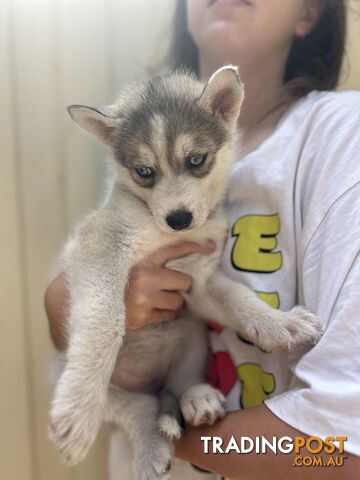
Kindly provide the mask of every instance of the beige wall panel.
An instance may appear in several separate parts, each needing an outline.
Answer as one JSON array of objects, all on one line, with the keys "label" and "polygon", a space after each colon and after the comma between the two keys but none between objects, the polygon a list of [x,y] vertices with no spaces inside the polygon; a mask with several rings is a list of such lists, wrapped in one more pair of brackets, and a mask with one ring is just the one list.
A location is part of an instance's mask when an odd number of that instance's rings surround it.
[{"label": "beige wall panel", "polygon": [[360,2],[357,0],[351,0],[349,16],[349,35],[347,47],[347,57],[345,65],[345,82],[343,86],[344,89],[349,89],[360,90]]},{"label": "beige wall panel", "polygon": [[[58,249],[66,237],[72,218],[75,201],[79,204],[78,210],[87,207],[94,190],[94,179],[89,186],[88,166],[79,171],[75,162],[71,164],[68,160],[73,155],[72,146],[68,146],[63,130],[63,112],[64,104],[62,81],[70,78],[70,69],[64,54],[71,55],[74,50],[69,42],[66,46],[66,53],[63,47],[61,34],[68,36],[70,27],[69,5],[43,0],[14,0],[14,24],[15,60],[17,75],[16,88],[18,101],[20,177],[24,215],[25,265],[24,276],[27,288],[26,296],[30,329],[29,341],[35,409],[32,413],[36,426],[33,441],[36,446],[35,459],[37,467],[37,480],[78,479],[94,480],[105,475],[104,449],[95,448],[85,464],[75,469],[67,470],[61,467],[53,447],[48,441],[46,431],[49,396],[46,378],[46,366],[53,352],[48,337],[47,323],[44,315],[42,301],[44,289],[47,282],[49,270]],[[92,7],[97,9],[88,16],[92,23],[87,25],[90,37],[101,18],[99,6],[104,2],[82,2],[89,14]],[[94,55],[98,53],[94,45],[88,42],[88,48]],[[77,16],[76,21],[87,24],[83,16]],[[77,37],[74,31],[70,40],[76,45]],[[93,42],[104,36],[102,30]],[[61,22],[67,13],[68,23]],[[79,81],[74,71],[74,82]],[[74,178],[78,181],[75,187]]]},{"label": "beige wall panel", "polygon": [[148,75],[150,67],[162,59],[167,48],[169,37],[169,20],[173,15],[175,0],[152,0],[151,2],[142,0],[106,0],[109,24],[109,43],[110,77],[111,83],[110,88],[112,96],[116,96],[123,85],[135,79],[142,79]]},{"label": "beige wall panel", "polygon": [[79,216],[95,204],[102,186],[104,148],[100,146],[98,141],[88,135],[73,122],[66,111],[66,106],[74,103],[92,106],[104,105],[110,101],[109,88],[109,63],[108,34],[106,8],[107,0],[60,0],[58,12],[58,39],[59,45],[58,58],[59,64],[58,69],[60,85],[58,112],[62,142],[63,154],[61,161],[65,170],[66,207],[68,223],[71,227]]},{"label": "beige wall panel", "polygon": [[31,440],[34,450],[34,460],[36,464],[36,480],[61,480],[65,478],[56,460],[55,452],[47,440],[46,427],[48,404],[48,390],[46,378],[46,366],[52,350],[50,345],[42,301],[44,289],[47,281],[48,271],[56,249],[64,239],[66,228],[64,208],[64,173],[59,164],[60,146],[60,139],[58,135],[57,108],[57,93],[59,87],[56,74],[56,31],[54,3],[42,0],[12,0],[13,59],[15,67],[15,77],[13,85],[16,94],[17,140],[17,148],[19,161],[19,181],[21,192],[20,199],[23,216],[23,257],[25,261],[22,274],[25,285],[26,322],[29,326],[29,334],[27,338],[28,352],[27,362],[31,367],[30,381],[33,387],[33,408],[31,415],[35,428]]},{"label": "beige wall panel", "polygon": [[23,295],[23,282],[21,271],[23,259],[21,255],[21,214],[18,201],[17,164],[15,141],[16,137],[16,127],[13,109],[14,94],[12,84],[11,53],[9,23],[9,0],[0,2],[0,69],[2,73],[0,77],[0,134],[1,156],[0,195],[0,218],[1,222],[0,237],[0,260],[2,280],[0,290],[0,372],[1,384],[0,407],[0,478],[10,480],[35,480],[33,450],[31,444],[32,430],[31,410],[32,406],[29,377],[30,367],[27,362],[27,337],[28,327],[24,323],[24,315],[25,307]]}]

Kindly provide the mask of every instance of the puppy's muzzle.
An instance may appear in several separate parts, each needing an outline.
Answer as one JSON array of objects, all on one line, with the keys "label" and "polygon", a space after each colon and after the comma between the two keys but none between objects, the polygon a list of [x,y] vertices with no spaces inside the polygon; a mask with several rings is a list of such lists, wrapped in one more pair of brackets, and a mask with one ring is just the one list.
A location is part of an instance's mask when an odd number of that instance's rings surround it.
[{"label": "puppy's muzzle", "polygon": [[192,213],[186,210],[176,210],[171,212],[167,215],[166,220],[167,224],[174,230],[183,230],[187,228],[191,225],[193,218],[193,217]]}]

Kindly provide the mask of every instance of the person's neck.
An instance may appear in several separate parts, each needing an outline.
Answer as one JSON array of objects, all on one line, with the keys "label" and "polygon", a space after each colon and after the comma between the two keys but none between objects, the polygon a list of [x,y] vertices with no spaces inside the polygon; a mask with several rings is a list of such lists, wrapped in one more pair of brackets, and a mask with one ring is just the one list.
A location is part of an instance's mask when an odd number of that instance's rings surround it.
[{"label": "person's neck", "polygon": [[202,80],[206,80],[219,68],[226,64],[231,64],[239,66],[240,77],[245,87],[245,96],[240,115],[238,125],[242,135],[242,156],[248,153],[254,149],[274,131],[278,123],[293,101],[293,98],[287,94],[283,86],[284,62],[280,59],[277,65],[273,63],[265,62],[258,63],[241,61],[235,62],[230,59],[225,59],[220,62],[215,58],[208,58],[204,56],[200,56],[200,76]]},{"label": "person's neck", "polygon": [[241,80],[245,87],[245,98],[241,109],[241,113],[238,124],[240,128],[245,134],[257,128],[257,126],[264,123],[276,125],[283,114],[292,102],[292,98],[286,94],[283,85],[283,78],[284,74],[283,67],[284,62],[280,59],[277,66],[272,59],[270,66],[263,62],[259,63],[240,61],[236,62],[225,59],[221,62],[216,58],[211,58],[200,55],[200,76],[202,80],[207,80],[216,70],[224,65],[229,64],[238,65]]}]

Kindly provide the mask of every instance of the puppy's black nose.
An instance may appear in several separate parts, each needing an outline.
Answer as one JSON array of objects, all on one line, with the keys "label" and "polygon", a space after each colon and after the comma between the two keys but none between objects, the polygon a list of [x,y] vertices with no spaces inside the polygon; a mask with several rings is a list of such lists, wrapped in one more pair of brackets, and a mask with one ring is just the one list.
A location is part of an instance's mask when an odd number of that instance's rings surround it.
[{"label": "puppy's black nose", "polygon": [[172,229],[177,230],[182,230],[187,228],[191,225],[193,217],[191,212],[184,210],[175,210],[170,213],[166,218],[167,223]]}]

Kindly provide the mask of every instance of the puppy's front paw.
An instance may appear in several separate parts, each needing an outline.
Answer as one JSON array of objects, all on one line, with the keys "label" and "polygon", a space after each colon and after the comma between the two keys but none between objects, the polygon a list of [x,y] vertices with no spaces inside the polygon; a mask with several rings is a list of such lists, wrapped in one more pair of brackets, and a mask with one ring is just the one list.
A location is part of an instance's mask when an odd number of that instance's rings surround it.
[{"label": "puppy's front paw", "polygon": [[61,462],[68,466],[76,465],[84,459],[96,437],[101,425],[103,416],[102,414],[103,410],[102,406],[104,402],[95,397],[95,393],[87,390],[83,391],[79,388],[79,384],[66,386],[60,380],[60,384],[55,396],[50,413],[50,419],[48,433],[50,438],[59,450]]},{"label": "puppy's front paw", "polygon": [[203,424],[207,424],[212,425],[217,419],[222,418],[225,414],[224,408],[225,398],[221,392],[207,384],[202,384],[191,387],[188,391],[184,393],[180,400],[180,405],[183,416],[186,422],[191,425],[196,426]]},{"label": "puppy's front paw", "polygon": [[290,350],[300,345],[311,344],[315,345],[320,339],[322,335],[322,326],[318,317],[317,317],[301,306],[297,306],[288,312],[284,313],[287,332],[288,331],[292,337],[286,347]]},{"label": "puppy's front paw", "polygon": [[322,334],[321,324],[319,319],[301,306],[297,306],[288,312],[282,312],[277,310],[272,312],[268,319],[259,324],[250,327],[247,333],[249,338],[258,346],[267,351],[286,350],[290,351],[301,345],[312,344],[316,344],[319,340]]}]

